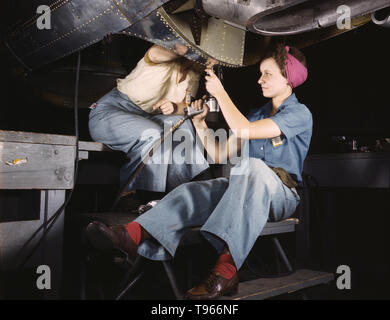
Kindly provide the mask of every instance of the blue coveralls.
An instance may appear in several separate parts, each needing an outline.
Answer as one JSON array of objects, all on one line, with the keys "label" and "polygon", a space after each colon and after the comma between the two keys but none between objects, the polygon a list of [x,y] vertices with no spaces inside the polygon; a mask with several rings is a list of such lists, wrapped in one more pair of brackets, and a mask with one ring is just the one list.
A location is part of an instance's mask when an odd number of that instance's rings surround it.
[{"label": "blue coveralls", "polygon": [[[153,114],[145,112],[115,87],[95,104],[89,115],[89,131],[94,141],[101,142],[114,150],[119,150],[125,152],[129,160],[121,169],[120,175],[121,185],[125,183],[155,142],[161,138],[165,125],[168,129],[184,116],[176,115]],[[156,153],[148,164],[143,168],[130,185],[128,189],[145,190],[160,192],[170,191],[179,185],[190,180],[209,167],[203,153],[196,143],[196,134],[190,119],[186,120],[169,139],[172,143],[172,148],[164,148],[165,144]],[[175,137],[186,139],[185,141],[190,143],[192,150],[190,154],[191,159],[185,163],[181,163],[172,158],[171,151],[182,142]]]},{"label": "blue coveralls", "polygon": [[[244,145],[249,149],[249,157],[242,158],[240,163],[231,169],[229,178],[224,177],[198,182],[190,182],[180,185],[158,202],[156,206],[136,219],[139,224],[152,235],[153,239],[148,239],[141,243],[137,250],[140,255],[153,260],[168,260],[174,256],[179,243],[183,235],[192,227],[201,226],[201,233],[215,248],[218,254],[222,252],[226,242],[238,270],[241,267],[267,221],[276,221],[290,217],[294,212],[300,200],[295,188],[290,189],[282,183],[279,177],[268,166],[284,168],[296,181],[300,182],[303,165],[310,143],[312,132],[312,117],[308,108],[299,102],[293,93],[279,108],[276,114],[271,117],[283,133],[281,141],[272,143],[271,139],[251,140]],[[249,113],[248,119],[252,121],[269,118],[272,107],[271,101],[263,107]]]}]

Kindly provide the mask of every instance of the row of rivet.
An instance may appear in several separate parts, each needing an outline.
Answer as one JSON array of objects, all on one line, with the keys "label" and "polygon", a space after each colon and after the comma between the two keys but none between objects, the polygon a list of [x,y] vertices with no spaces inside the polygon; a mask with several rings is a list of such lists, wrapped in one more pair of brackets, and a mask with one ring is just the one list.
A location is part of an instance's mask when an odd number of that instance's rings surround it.
[{"label": "row of rivet", "polygon": [[[28,54],[31,54],[37,50],[39,50],[40,43],[37,42],[34,38],[32,33],[28,32],[26,32],[26,29],[32,25],[35,27],[37,16],[35,16],[29,20],[31,22],[27,22],[19,28],[13,32],[12,31],[11,36],[15,36],[18,32],[22,32],[23,30],[22,36],[18,38],[18,41],[24,43],[28,46],[28,43],[24,42],[23,39],[29,36],[30,43],[34,43],[35,47],[38,47],[32,52]],[[51,10],[53,11],[64,5],[70,1],[71,0],[59,0],[50,5]],[[58,3],[57,7],[52,7],[56,5]],[[57,31],[53,29],[51,29],[55,32]]]},{"label": "row of rivet", "polygon": [[[157,12],[157,15],[160,16],[160,19],[164,24],[172,33],[176,35],[176,37],[181,37],[171,26],[161,14],[160,12]],[[195,51],[196,54],[203,58],[207,60],[210,57],[206,55],[198,50],[197,49],[197,48],[192,46],[192,50]],[[229,67],[239,67],[236,65],[231,65],[222,61],[219,60],[221,59],[215,58],[220,61],[219,62],[221,65]],[[218,56],[213,53],[211,53],[215,56]],[[233,59],[231,62],[235,63],[234,62]],[[187,44],[186,46],[188,47]],[[206,36],[207,38],[207,35]]]},{"label": "row of rivet", "polygon": [[[179,40],[182,44],[193,51],[199,56],[206,60],[210,57],[201,52],[195,47],[190,45],[190,47],[185,41],[170,25],[161,14],[161,13],[157,11],[156,15],[159,16],[160,20],[169,31],[173,34],[175,39]],[[171,41],[172,39],[168,36],[169,37],[162,39],[164,40],[158,39],[152,39],[147,37],[142,34],[138,34],[134,32],[126,31],[122,31],[123,34],[127,34],[128,35],[137,37],[150,42],[159,44],[164,47],[166,47],[164,41]],[[233,63],[238,63],[236,64],[231,64],[220,61],[219,62],[220,65],[228,67],[239,67],[240,65],[240,61],[231,59],[230,61]],[[193,61],[199,63],[199,61],[194,60],[188,57],[186,57]],[[167,48],[170,49],[172,48]]]},{"label": "row of rivet", "polygon": [[132,24],[132,23],[129,17],[127,17],[127,15],[119,9],[119,4],[123,4],[123,0],[120,0],[119,3],[115,0],[111,0],[116,3],[117,9],[117,15],[120,16],[120,20],[124,20],[129,22],[131,26]]},{"label": "row of rivet", "polygon": [[69,36],[73,33],[77,31],[78,31],[97,19],[101,17],[105,14],[106,14],[111,10],[115,8],[113,7],[115,6],[111,5],[111,8],[108,8],[101,13],[96,16],[92,18],[88,21],[77,27],[64,34],[58,38],[50,42],[31,52],[27,55],[25,56],[28,56],[35,53],[37,51],[47,47],[58,41],[63,39]]},{"label": "row of rivet", "polygon": [[[20,26],[20,30],[19,28],[12,33],[12,35],[16,34],[19,32],[21,32],[26,29],[33,25],[36,25],[36,22],[39,16],[40,15],[36,14],[22,25]],[[61,7],[70,1],[71,0],[59,0],[49,5],[49,9],[50,8],[52,12]]]}]

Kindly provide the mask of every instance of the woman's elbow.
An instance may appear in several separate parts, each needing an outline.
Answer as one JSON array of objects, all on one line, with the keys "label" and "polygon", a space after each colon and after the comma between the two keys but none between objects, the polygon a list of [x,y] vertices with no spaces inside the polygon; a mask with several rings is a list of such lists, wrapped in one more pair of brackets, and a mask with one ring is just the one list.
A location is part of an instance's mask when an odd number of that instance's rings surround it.
[{"label": "woman's elbow", "polygon": [[158,47],[154,46],[150,48],[147,52],[148,57],[150,61],[154,63],[158,63]]}]

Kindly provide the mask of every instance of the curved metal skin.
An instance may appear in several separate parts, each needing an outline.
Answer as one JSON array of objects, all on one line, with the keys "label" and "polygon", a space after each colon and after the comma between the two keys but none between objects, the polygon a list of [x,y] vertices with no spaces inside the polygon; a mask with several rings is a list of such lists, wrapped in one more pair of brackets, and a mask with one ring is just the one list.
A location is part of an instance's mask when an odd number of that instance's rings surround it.
[{"label": "curved metal skin", "polygon": [[390,8],[386,8],[386,9],[376,12],[372,14],[372,20],[375,24],[380,26],[383,27],[390,28]]},{"label": "curved metal skin", "polygon": [[185,54],[186,58],[201,64],[206,64],[208,57],[206,54],[199,51],[195,51],[196,49],[188,45],[184,39],[173,29],[168,24],[164,17],[166,17],[165,12],[160,9],[157,9],[151,13],[148,17],[130,27],[125,29],[121,33],[128,35],[137,37],[164,47],[169,49],[173,49],[175,44],[179,43],[185,45],[187,45],[188,49],[187,53]]},{"label": "curved metal skin", "polygon": [[37,26],[37,21],[41,15],[36,15],[29,20],[18,26],[6,39],[6,44],[14,55],[26,68],[31,70],[53,61],[57,60],[70,54],[93,44],[103,39],[107,34],[119,32],[142,19],[154,10],[170,0],[95,0],[91,1],[79,0],[52,0],[49,5],[51,12],[51,28],[40,30]]},{"label": "curved metal skin", "polygon": [[341,6],[348,6],[351,11],[351,18],[367,15],[384,8],[390,6],[390,0],[372,0],[370,1],[360,0],[277,0],[273,1],[265,0],[202,0],[203,10],[209,15],[218,17],[232,23],[246,27],[249,31],[267,36],[285,36],[294,35],[310,31],[326,28],[336,24],[340,14],[337,9]]},{"label": "curved metal skin", "polygon": [[272,1],[266,0],[202,0],[202,5],[203,9],[208,15],[217,17],[238,25],[244,26],[244,27],[248,26],[250,20],[255,16],[263,16],[283,10],[285,10],[291,7],[309,1],[307,0],[276,0]]},{"label": "curved metal skin", "polygon": [[[366,15],[389,6],[390,0],[220,0],[48,0],[51,11],[51,28],[42,30],[37,27],[37,22],[40,16],[36,15],[16,28],[6,39],[6,44],[13,54],[25,68],[32,70],[71,54],[102,40],[107,34],[125,34],[141,38],[171,49],[177,42],[188,46],[186,57],[201,64],[215,63],[230,67],[240,67],[258,62],[267,46],[271,36],[297,35],[309,31],[321,30],[328,27],[333,28],[340,15],[337,11],[338,6],[346,5],[351,8],[352,18]],[[390,22],[386,21],[372,20],[378,24],[385,26]],[[336,35],[341,32],[332,32]],[[324,38],[330,37],[324,34]]]},{"label": "curved metal skin", "polygon": [[267,15],[260,14],[253,17],[249,22],[248,29],[253,32],[263,35],[272,36],[288,36],[325,28],[336,24],[341,15],[338,11],[339,6],[347,6],[350,10],[351,14],[351,18],[367,15],[384,8],[390,5],[390,0],[373,0],[369,1],[355,0],[336,0],[326,1],[310,1],[291,8],[287,10]]},{"label": "curved metal skin", "polygon": [[205,35],[199,45],[196,44],[191,32],[190,28],[181,17],[169,15],[162,7],[152,12],[148,17],[121,32],[125,34],[138,37],[169,49],[173,49],[175,44],[179,43],[187,46],[188,50],[184,57],[203,65],[211,65],[218,64],[229,67],[239,67],[244,65],[245,30],[239,29],[233,26],[225,25],[223,21],[216,19],[208,22],[207,28],[203,27]]}]

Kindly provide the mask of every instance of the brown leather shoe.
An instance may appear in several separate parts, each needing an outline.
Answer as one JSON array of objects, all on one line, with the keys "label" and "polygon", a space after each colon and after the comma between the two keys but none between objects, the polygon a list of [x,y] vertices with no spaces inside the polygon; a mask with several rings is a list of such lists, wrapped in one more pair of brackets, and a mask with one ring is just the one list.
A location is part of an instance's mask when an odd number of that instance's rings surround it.
[{"label": "brown leather shoe", "polygon": [[126,229],[123,225],[116,225],[108,227],[102,223],[97,221],[94,221],[89,224],[86,229],[86,233],[89,241],[95,248],[103,250],[116,248],[126,252],[131,262],[134,262],[137,255],[137,250],[138,246],[132,239],[129,235]]},{"label": "brown leather shoe", "polygon": [[184,299],[198,300],[215,299],[223,295],[230,295],[234,294],[238,292],[238,287],[239,281],[237,273],[230,279],[226,279],[221,276],[213,269],[206,280],[198,286],[191,289],[184,295]]}]

